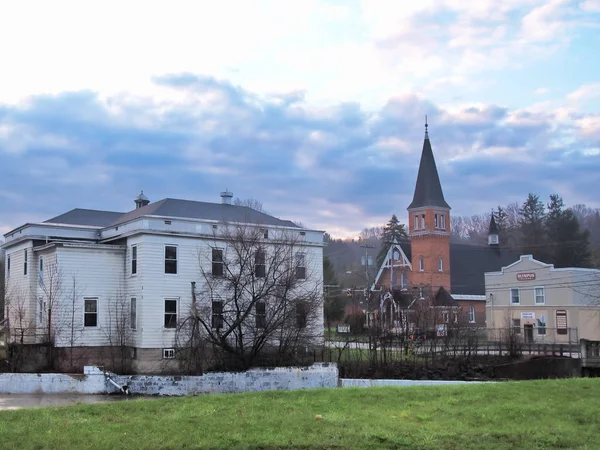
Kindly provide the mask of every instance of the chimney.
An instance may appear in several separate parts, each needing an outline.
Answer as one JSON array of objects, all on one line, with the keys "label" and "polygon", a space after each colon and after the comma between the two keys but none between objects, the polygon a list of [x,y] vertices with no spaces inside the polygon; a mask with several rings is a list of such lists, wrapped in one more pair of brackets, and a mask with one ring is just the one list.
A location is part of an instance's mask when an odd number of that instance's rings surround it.
[{"label": "chimney", "polygon": [[143,207],[149,204],[150,202],[146,196],[144,194],[142,189],[140,195],[138,195],[134,201],[136,205],[136,209],[142,208]]},{"label": "chimney", "polygon": [[231,205],[231,201],[233,196],[233,193],[228,191],[228,189],[226,189],[226,190],[220,193],[221,198],[222,200],[222,204]]}]

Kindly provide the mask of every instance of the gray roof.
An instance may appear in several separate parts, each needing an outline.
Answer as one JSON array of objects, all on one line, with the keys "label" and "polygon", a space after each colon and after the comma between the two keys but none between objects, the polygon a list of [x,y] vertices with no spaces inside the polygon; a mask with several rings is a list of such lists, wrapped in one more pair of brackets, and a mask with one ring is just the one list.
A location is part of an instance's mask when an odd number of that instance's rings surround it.
[{"label": "gray roof", "polygon": [[282,220],[277,218],[245,206],[239,206],[217,203],[213,203],[167,198],[134,210],[115,219],[110,225],[118,225],[135,219],[140,217],[149,215],[170,217],[177,218],[200,219],[233,222],[281,226],[299,228],[293,222],[286,220]]},{"label": "gray roof", "polygon": [[493,272],[498,271],[519,259],[519,253],[511,248],[505,248],[497,246],[472,245],[455,243],[450,243],[450,260],[451,294],[474,295],[485,295],[485,272]]},{"label": "gray roof", "polygon": [[92,226],[105,227],[109,225],[119,218],[124,213],[117,212],[85,209],[77,208],[45,221],[44,223],[61,224],[87,226]]},{"label": "gray roof", "polygon": [[444,198],[432,149],[427,132],[426,132],[414,194],[413,200],[408,209],[430,206],[439,207],[450,208]]}]

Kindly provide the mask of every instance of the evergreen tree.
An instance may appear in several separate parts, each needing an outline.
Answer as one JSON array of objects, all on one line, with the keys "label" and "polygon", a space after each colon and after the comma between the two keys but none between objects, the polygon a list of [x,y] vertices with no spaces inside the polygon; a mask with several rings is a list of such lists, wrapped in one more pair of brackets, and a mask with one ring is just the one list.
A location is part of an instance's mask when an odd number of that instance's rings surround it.
[{"label": "evergreen tree", "polygon": [[562,198],[557,194],[552,194],[548,206],[548,213],[546,218],[545,227],[549,243],[549,259],[547,262],[553,263],[556,267],[589,267],[592,263],[589,240],[589,232],[580,230],[580,224],[574,212],[570,209],[564,210],[564,204]]},{"label": "evergreen tree", "polygon": [[377,256],[377,267],[380,267],[391,244],[395,242],[399,243],[404,240],[408,239],[408,235],[406,231],[405,225],[400,223],[396,215],[394,214],[389,221],[383,228],[381,248]]},{"label": "evergreen tree", "polygon": [[522,254],[531,254],[535,258],[544,261],[548,259],[547,248],[547,242],[544,224],[546,216],[545,207],[537,195],[530,193],[527,199],[523,204],[519,211],[519,223],[521,242],[521,250]]},{"label": "evergreen tree", "polygon": [[509,235],[508,216],[504,208],[500,206],[498,206],[495,216],[496,225],[497,225],[499,233],[499,239],[500,245],[505,246],[509,246]]}]

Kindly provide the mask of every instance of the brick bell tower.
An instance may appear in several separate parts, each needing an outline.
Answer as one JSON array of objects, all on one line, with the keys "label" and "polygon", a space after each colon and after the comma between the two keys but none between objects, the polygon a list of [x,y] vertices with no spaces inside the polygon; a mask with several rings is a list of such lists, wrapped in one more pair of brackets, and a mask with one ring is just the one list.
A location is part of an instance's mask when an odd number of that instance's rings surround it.
[{"label": "brick bell tower", "polygon": [[411,282],[413,287],[424,286],[431,286],[434,293],[442,286],[450,293],[450,207],[445,201],[428,133],[427,116],[425,122],[425,136],[413,200],[407,209],[409,214],[409,234],[411,241],[412,267]]}]

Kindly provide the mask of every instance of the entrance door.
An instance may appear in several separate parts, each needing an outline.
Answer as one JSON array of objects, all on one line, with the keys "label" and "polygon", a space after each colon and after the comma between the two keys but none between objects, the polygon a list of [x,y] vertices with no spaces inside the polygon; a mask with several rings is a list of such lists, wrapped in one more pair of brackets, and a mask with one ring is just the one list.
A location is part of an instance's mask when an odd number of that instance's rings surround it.
[{"label": "entrance door", "polygon": [[533,342],[533,325],[531,324],[525,324],[524,327],[524,337],[525,343],[529,343]]}]

